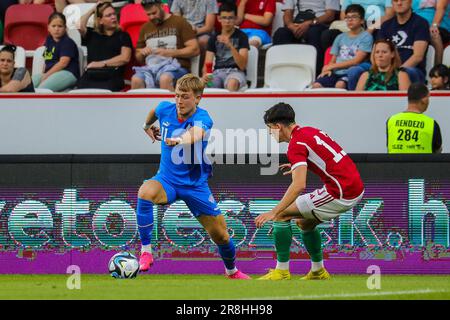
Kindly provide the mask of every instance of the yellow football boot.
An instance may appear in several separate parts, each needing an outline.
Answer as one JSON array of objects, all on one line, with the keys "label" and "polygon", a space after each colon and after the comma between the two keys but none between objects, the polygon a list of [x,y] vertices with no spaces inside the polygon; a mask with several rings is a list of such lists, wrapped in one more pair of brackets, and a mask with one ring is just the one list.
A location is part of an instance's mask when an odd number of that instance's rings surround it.
[{"label": "yellow football boot", "polygon": [[269,269],[269,272],[265,275],[257,279],[258,280],[289,280],[291,279],[291,275],[289,271],[287,270],[273,269]]},{"label": "yellow football boot", "polygon": [[299,279],[301,280],[327,280],[332,278],[325,268],[322,268],[317,271],[313,272],[314,271],[311,271],[306,275],[303,277]]}]

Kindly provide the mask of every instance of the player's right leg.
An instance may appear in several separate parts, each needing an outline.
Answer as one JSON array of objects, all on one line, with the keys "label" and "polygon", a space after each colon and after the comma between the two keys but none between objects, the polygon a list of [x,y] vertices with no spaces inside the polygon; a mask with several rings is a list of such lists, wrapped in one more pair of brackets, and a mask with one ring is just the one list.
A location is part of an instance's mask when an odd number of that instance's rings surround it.
[{"label": "player's right leg", "polygon": [[273,230],[272,234],[274,238],[275,247],[277,256],[277,263],[275,269],[269,269],[269,272],[265,275],[257,279],[260,280],[289,280],[291,276],[289,269],[290,249],[292,241],[291,217],[300,215],[299,211],[295,203],[292,203],[273,223]]},{"label": "player's right leg", "polygon": [[153,258],[151,250],[151,239],[153,228],[153,204],[164,204],[168,202],[168,195],[161,181],[153,180],[146,180],[141,186],[138,193],[137,210],[137,221],[138,229],[141,241],[141,253],[139,263],[140,267],[140,271],[147,271],[153,263]]}]

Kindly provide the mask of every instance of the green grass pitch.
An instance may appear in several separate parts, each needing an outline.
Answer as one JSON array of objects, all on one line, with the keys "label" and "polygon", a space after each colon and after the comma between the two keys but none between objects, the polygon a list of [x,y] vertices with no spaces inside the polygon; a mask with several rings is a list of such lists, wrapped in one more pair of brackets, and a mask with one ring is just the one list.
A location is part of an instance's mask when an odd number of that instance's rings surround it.
[{"label": "green grass pitch", "polygon": [[419,276],[403,275],[399,276],[381,275],[381,290],[368,290],[367,283],[368,275],[333,275],[331,280],[321,281],[299,281],[300,276],[294,276],[290,281],[260,281],[252,280],[248,281],[228,280],[224,276],[200,275],[138,275],[137,279],[125,280],[112,279],[109,275],[81,275],[81,289],[69,290],[66,285],[69,275],[0,275],[0,299],[153,299],[190,299],[194,300],[219,299],[265,299],[269,300],[284,299],[298,299],[302,300],[315,299],[352,299],[450,299],[450,276],[441,276],[423,275]]}]

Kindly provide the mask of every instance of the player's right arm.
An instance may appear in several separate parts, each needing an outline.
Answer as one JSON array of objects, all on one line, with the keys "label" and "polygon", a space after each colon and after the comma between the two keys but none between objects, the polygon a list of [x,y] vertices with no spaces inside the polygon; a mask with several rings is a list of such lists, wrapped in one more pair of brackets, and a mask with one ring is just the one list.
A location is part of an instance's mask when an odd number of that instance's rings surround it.
[{"label": "player's right arm", "polygon": [[158,119],[156,115],[156,108],[152,108],[149,112],[144,123],[143,128],[145,132],[151,139],[153,143],[158,140],[159,141],[161,140],[160,131],[159,127],[157,127],[153,125]]}]

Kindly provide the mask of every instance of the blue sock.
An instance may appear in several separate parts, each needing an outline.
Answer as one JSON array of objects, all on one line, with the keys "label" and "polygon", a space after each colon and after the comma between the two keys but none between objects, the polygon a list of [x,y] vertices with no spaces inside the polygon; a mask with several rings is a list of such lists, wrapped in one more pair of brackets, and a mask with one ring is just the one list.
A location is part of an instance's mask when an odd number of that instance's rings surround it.
[{"label": "blue sock", "polygon": [[235,269],[235,257],[236,257],[234,244],[231,238],[227,244],[222,245],[218,245],[218,247],[219,253],[223,260],[225,265],[226,269],[231,270]]},{"label": "blue sock", "polygon": [[151,242],[151,238],[153,227],[153,202],[138,198],[137,207],[137,223],[141,241],[142,245],[149,245]]}]

